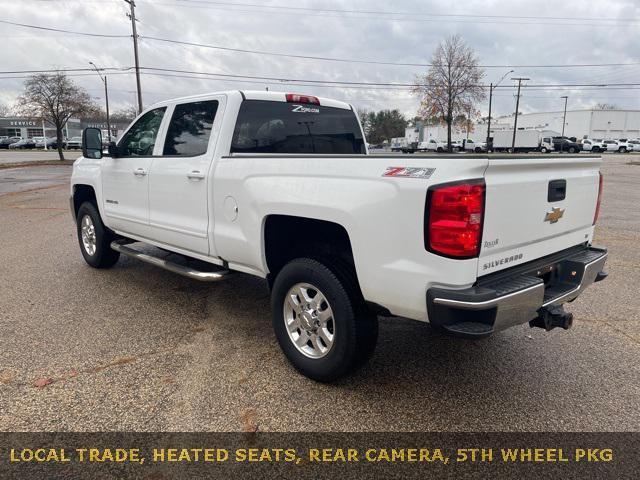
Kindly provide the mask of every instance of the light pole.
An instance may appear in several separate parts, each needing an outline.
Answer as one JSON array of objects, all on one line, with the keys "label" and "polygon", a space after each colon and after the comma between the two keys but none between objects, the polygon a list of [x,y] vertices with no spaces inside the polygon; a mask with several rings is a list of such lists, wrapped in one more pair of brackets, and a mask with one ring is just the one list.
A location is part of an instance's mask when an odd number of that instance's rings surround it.
[{"label": "light pole", "polygon": [[489,104],[488,121],[486,144],[487,149],[489,149],[490,137],[491,114],[492,106],[492,95],[493,89],[497,87],[504,79],[509,74],[514,72],[514,70],[509,70],[511,71],[506,72],[496,84],[491,83],[490,86]]},{"label": "light pole", "polygon": [[567,106],[568,96],[562,96],[559,98],[563,98],[565,100],[564,105],[563,123],[562,128],[562,132],[561,136],[564,137],[566,120],[566,116]]},{"label": "light pole", "polygon": [[93,66],[97,73],[100,77],[104,84],[105,91],[106,111],[106,118],[108,134],[108,142],[111,142],[111,131],[110,124],[109,109],[108,92],[107,79],[106,75],[103,77],[98,68],[91,60],[89,64]]},{"label": "light pole", "polygon": [[512,153],[516,152],[515,151],[515,144],[517,128],[517,121],[518,117],[519,103],[521,87],[521,82],[524,81],[530,80],[529,78],[521,77],[516,77],[511,80],[518,80],[518,86],[516,106],[514,122],[514,128],[512,140]]}]

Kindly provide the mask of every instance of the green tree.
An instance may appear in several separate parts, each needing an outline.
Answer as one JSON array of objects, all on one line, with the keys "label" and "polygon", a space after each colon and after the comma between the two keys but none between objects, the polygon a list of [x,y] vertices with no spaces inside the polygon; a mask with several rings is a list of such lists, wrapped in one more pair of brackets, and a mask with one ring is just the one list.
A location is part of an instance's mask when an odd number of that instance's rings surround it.
[{"label": "green tree", "polygon": [[377,112],[369,111],[359,112],[368,143],[379,144],[390,140],[391,138],[404,136],[408,122],[404,115],[398,109],[392,110],[382,110]]}]

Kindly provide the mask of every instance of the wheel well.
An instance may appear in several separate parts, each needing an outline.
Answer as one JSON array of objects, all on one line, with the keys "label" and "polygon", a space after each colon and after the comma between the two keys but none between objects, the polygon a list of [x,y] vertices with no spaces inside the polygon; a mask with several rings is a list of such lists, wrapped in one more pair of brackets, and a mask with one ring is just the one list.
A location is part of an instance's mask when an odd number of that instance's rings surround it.
[{"label": "wheel well", "polygon": [[282,267],[290,260],[305,256],[317,258],[322,257],[338,258],[354,268],[354,260],[350,241],[347,231],[340,225],[332,222],[308,218],[282,215],[269,215],[265,221],[264,232],[265,257],[270,277],[274,278]]},{"label": "wheel well", "polygon": [[78,211],[80,207],[83,203],[87,201],[93,203],[98,208],[95,192],[92,186],[86,185],[75,185],[74,188],[73,202],[74,208],[74,215],[77,216]]}]

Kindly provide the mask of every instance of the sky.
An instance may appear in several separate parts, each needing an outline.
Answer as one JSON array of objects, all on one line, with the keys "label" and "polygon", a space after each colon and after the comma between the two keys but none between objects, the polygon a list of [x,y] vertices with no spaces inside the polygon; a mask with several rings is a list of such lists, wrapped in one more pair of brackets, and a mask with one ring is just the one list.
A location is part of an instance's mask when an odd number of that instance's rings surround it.
[{"label": "sky", "polygon": [[[568,95],[568,109],[588,108],[598,103],[611,103],[621,108],[640,109],[640,0],[604,0],[589,2],[577,0],[460,0],[453,2],[426,0],[294,0],[136,0],[141,66],[200,72],[293,79],[409,84],[428,67],[341,62],[236,52],[155,41],[148,36],[229,48],[364,61],[428,64],[436,47],[446,36],[458,33],[477,54],[480,65],[486,65],[484,82],[496,82],[512,69],[494,95],[493,114],[497,116],[514,112],[515,104],[512,76],[529,77],[527,84],[586,84],[637,83],[636,89],[585,89],[523,90],[520,112],[559,111],[564,107],[563,95]],[[0,23],[0,72],[62,68],[90,68],[89,60],[101,67],[131,67],[134,63],[130,21],[126,15],[130,6],[123,0],[0,0],[0,20],[98,34],[125,35],[121,38],[92,37],[32,29]],[[347,101],[357,107],[372,110],[397,108],[410,118],[417,113],[419,100],[405,87],[377,88],[293,85],[282,82],[213,77],[188,78],[153,75],[148,69],[141,79],[144,106],[173,97],[231,89],[266,89],[319,95]],[[133,73],[108,73],[111,111],[134,105],[136,85]],[[21,75],[2,73],[0,77],[0,104],[11,104],[22,90],[24,79],[8,77]],[[96,74],[89,73],[72,79],[90,93],[100,105],[104,102],[103,84]],[[636,65],[570,68],[542,68],[537,65],[600,64],[632,64]],[[488,101],[476,106],[486,116]]]}]

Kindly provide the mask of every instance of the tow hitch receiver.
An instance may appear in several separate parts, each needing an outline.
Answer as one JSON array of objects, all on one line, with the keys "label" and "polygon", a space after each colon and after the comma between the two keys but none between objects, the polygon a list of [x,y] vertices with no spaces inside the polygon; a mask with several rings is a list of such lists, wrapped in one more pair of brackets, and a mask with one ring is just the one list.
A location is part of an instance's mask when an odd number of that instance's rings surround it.
[{"label": "tow hitch receiver", "polygon": [[543,328],[548,331],[558,327],[568,330],[573,325],[573,314],[565,311],[562,305],[558,306],[544,307],[538,310],[538,317],[530,321],[529,324],[532,329],[534,327]]}]

